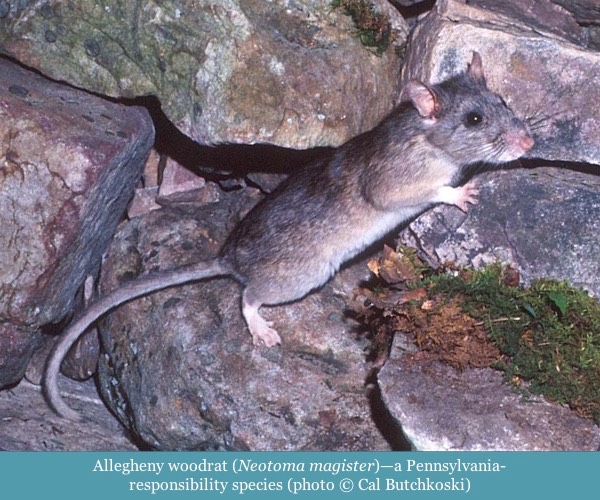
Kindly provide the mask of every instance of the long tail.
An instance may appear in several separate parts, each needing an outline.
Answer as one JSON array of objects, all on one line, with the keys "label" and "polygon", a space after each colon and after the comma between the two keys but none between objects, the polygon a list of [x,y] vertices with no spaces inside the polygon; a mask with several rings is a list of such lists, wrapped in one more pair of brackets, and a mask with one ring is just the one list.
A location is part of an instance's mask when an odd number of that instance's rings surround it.
[{"label": "long tail", "polygon": [[146,294],[173,286],[212,277],[227,275],[231,272],[224,268],[217,259],[196,264],[177,268],[170,271],[161,271],[155,275],[151,275],[124,285],[94,303],[64,331],[49,357],[45,371],[44,386],[47,400],[51,407],[60,415],[71,420],[79,420],[79,414],[68,406],[60,394],[57,380],[61,364],[66,354],[71,347],[90,325],[109,311],[123,304]]}]

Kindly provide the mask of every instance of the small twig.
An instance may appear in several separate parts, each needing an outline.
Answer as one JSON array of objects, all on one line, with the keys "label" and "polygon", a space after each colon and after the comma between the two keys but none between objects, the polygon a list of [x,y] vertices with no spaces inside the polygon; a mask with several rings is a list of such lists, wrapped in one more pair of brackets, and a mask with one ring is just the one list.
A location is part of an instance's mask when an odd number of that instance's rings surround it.
[{"label": "small twig", "polygon": [[475,326],[482,326],[489,323],[497,323],[509,321],[520,321],[524,318],[520,317],[501,317],[503,318],[499,318],[492,320],[486,321],[482,321],[475,324]]}]

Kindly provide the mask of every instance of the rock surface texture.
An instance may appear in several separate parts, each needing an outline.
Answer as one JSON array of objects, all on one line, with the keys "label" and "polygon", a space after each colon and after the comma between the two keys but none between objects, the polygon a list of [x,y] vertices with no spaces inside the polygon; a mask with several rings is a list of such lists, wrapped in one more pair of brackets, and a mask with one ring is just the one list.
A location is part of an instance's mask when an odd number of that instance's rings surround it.
[{"label": "rock surface texture", "polygon": [[68,421],[55,414],[48,406],[39,387],[24,380],[14,388],[0,392],[0,451],[132,451],[140,449],[127,437],[125,430],[107,409],[99,397],[93,381],[89,380],[84,383],[73,381],[61,376],[61,388],[67,396],[70,404],[79,410],[83,419],[79,422]]},{"label": "rock surface texture", "polygon": [[[330,0],[276,1],[251,0],[152,2],[147,0],[98,2],[87,0],[66,2],[51,0],[41,6],[10,2],[8,12],[0,18],[0,48],[8,54],[52,77],[98,93],[118,97],[157,96],[168,118],[184,133],[200,143],[235,142],[266,142],[296,148],[339,144],[376,124],[391,108],[398,93],[399,59],[391,46],[381,57],[363,48],[352,21],[342,8],[333,9]],[[407,24],[386,0],[374,0],[374,4],[389,18],[393,46],[402,45],[406,41]]]},{"label": "rock surface texture", "polygon": [[579,417],[567,408],[547,402],[539,397],[522,395],[505,383],[501,372],[489,369],[468,368],[461,371],[437,361],[414,363],[405,354],[402,335],[397,335],[391,358],[379,374],[379,383],[386,406],[401,426],[405,435],[416,449],[423,451],[476,451],[491,450],[514,451],[570,451],[577,450],[596,451],[600,444],[600,429],[590,420]]},{"label": "rock surface texture", "polygon": [[102,256],[133,192],[154,137],[154,130],[146,110],[118,105],[45,79],[0,57],[0,210],[3,215],[3,228],[0,232],[0,363],[0,387],[15,383],[22,377],[33,351],[41,344],[40,326],[59,322],[72,312],[74,299],[86,276],[97,271]]}]

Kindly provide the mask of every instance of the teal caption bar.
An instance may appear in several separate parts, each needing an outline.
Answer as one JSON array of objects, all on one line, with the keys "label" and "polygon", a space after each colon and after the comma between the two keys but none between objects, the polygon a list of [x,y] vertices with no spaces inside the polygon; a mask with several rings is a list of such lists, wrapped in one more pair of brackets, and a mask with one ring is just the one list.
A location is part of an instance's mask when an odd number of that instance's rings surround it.
[{"label": "teal caption bar", "polygon": [[593,493],[597,491],[597,472],[600,465],[600,455],[593,453],[341,453],[334,452],[314,453],[194,453],[190,452],[178,453],[141,452],[137,453],[32,453],[13,452],[0,454],[0,469],[2,473],[2,489],[8,498],[36,499],[48,495],[66,500],[84,498],[88,500],[103,499],[202,497],[207,498],[318,498],[325,494],[334,498],[447,498],[506,499],[507,495],[552,499]]}]

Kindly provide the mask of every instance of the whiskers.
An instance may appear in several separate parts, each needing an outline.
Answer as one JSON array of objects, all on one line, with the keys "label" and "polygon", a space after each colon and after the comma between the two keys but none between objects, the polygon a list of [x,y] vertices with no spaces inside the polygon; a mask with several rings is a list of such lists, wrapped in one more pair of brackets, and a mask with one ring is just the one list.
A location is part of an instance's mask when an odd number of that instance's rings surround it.
[{"label": "whiskers", "polygon": [[521,159],[523,158],[510,151],[513,148],[499,135],[493,141],[479,146],[475,149],[471,149],[471,153],[474,160],[469,166],[469,171],[470,175],[475,175],[492,169],[497,170],[505,170],[516,167],[523,166]]},{"label": "whiskers", "polygon": [[499,135],[492,141],[479,147],[477,153],[477,155],[482,159],[479,161],[486,163],[495,164],[504,163],[513,159],[514,155],[509,155],[510,149],[510,145]]},{"label": "whiskers", "polygon": [[452,151],[459,157],[464,158],[471,158],[472,160],[468,167],[468,171],[470,175],[475,175],[491,169],[492,168],[497,169],[500,164],[500,168],[505,168],[507,161],[513,160],[514,155],[508,155],[510,147],[502,137],[498,136],[493,141],[483,144],[477,145],[470,143],[464,145]]},{"label": "whiskers", "polygon": [[569,116],[569,111],[568,107],[563,109],[560,109],[548,114],[541,110],[533,114],[529,117],[524,119],[533,135],[534,134],[541,132],[546,129],[560,118],[565,118]]},{"label": "whiskers", "polygon": [[536,111],[531,114],[526,116],[524,120],[533,134],[542,132],[559,119],[571,118],[577,112],[569,105],[570,99],[567,98],[572,92],[571,87],[563,86],[558,89],[553,89],[551,100],[546,92],[538,102],[540,106],[536,107]]}]

